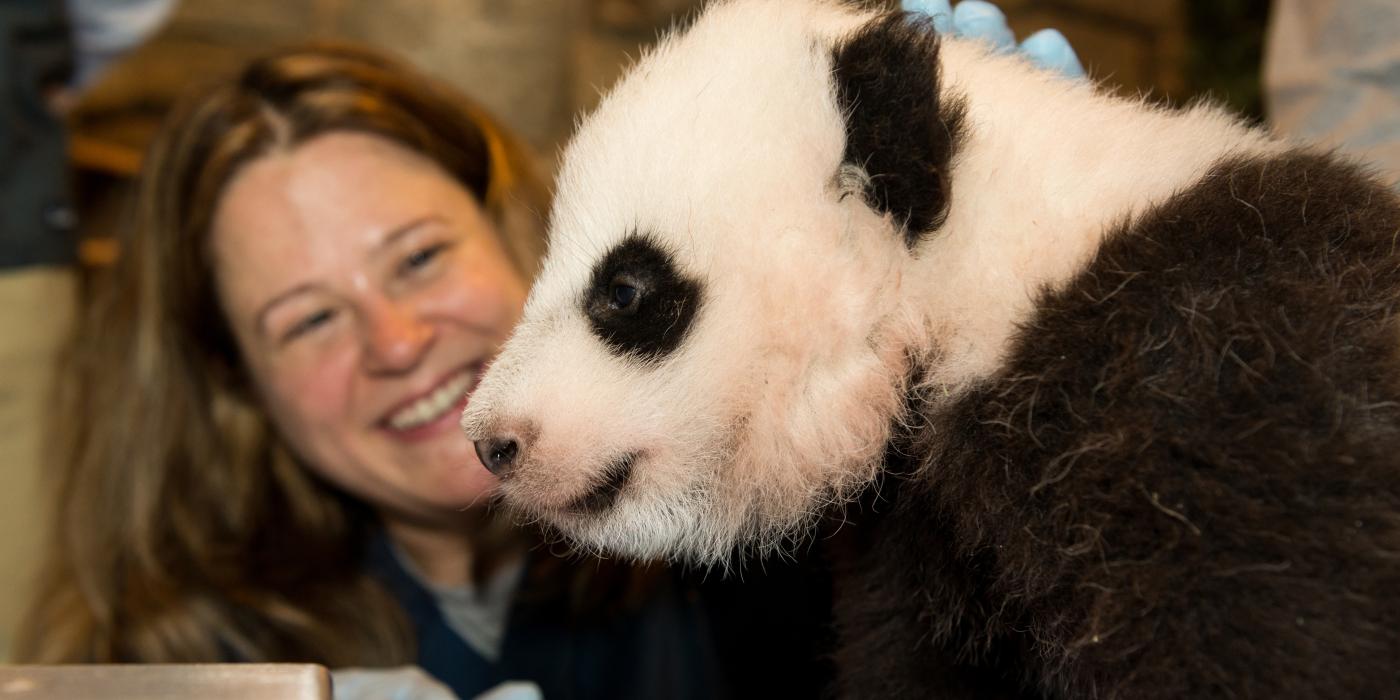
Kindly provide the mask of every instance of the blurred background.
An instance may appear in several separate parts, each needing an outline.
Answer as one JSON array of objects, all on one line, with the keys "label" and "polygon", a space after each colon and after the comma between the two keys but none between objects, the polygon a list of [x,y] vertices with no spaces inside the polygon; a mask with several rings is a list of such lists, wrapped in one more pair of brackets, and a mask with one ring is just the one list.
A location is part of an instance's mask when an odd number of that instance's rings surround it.
[{"label": "blurred background", "polygon": [[[71,163],[74,169],[83,261],[99,265],[115,254],[108,233],[119,223],[126,192],[139,167],[141,152],[176,95],[269,49],[312,36],[364,42],[393,51],[478,99],[532,143],[546,164],[551,164],[579,116],[586,113],[635,56],[662,31],[702,5],[700,0],[176,0],[168,14],[147,41],[103,68],[75,98],[69,118]],[[1205,95],[1225,102],[1256,120],[1263,117],[1258,74],[1269,0],[1155,0],[1129,4],[1116,0],[1005,0],[999,3],[1019,37],[1049,26],[1064,32],[1091,75],[1124,95],[1143,95],[1177,104]]]},{"label": "blurred background", "polygon": [[[0,290],[0,661],[8,656],[10,634],[25,599],[32,562],[43,541],[44,517],[37,494],[43,454],[39,421],[54,353],[63,338],[86,283],[119,255],[113,235],[120,228],[145,146],[176,96],[268,49],[313,36],[362,41],[395,52],[478,99],[531,142],[546,165],[551,165],[577,118],[591,108],[630,61],[665,28],[700,5],[699,0],[174,0],[156,17],[145,17],[150,29],[130,47],[114,47],[95,64],[78,63],[75,81],[47,98],[64,115],[73,207],[49,211],[55,226],[76,236],[76,267]],[[1255,119],[1263,118],[1259,74],[1269,0],[1000,0],[1018,37],[1049,26],[1066,34],[1090,74],[1124,95],[1142,94],[1177,104],[1208,94]],[[0,19],[13,20],[41,2],[0,0]],[[23,115],[0,111],[8,137],[23,139]],[[86,0],[118,8],[125,0]],[[22,20],[0,31],[25,32]],[[19,164],[0,159],[0,168],[15,169]],[[26,37],[16,33],[7,38],[16,46]]]}]

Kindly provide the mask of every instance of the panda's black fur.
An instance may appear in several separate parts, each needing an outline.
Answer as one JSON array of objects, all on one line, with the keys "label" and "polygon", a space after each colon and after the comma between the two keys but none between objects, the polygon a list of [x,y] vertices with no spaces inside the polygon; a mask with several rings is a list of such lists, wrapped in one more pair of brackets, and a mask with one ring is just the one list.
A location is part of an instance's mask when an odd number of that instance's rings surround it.
[{"label": "panda's black fur", "polygon": [[864,188],[866,200],[879,212],[890,214],[901,226],[911,247],[941,224],[950,200],[948,169],[960,140],[963,124],[963,106],[942,94],[937,67],[938,39],[928,16],[893,13],[873,22],[837,48],[833,56],[833,76],[837,85],[837,96],[846,114],[846,147],[842,160],[869,176]]},{"label": "panda's black fur", "polygon": [[846,692],[869,697],[925,697],[965,682],[968,697],[989,697],[989,682],[1006,694],[1057,697],[1381,697],[1393,691],[1400,673],[1400,469],[1400,337],[1396,324],[1400,263],[1394,250],[1400,217],[1394,196],[1357,169],[1322,155],[1295,153],[1279,158],[1222,162],[1208,178],[1107,240],[1094,262],[1067,288],[1045,293],[1002,373],[949,403],[929,396],[916,401],[917,428],[904,433],[883,486],[887,512],[862,528],[871,547],[849,571],[855,577],[838,608],[845,646],[839,657]]},{"label": "panda's black fur", "polygon": [[[1297,150],[1277,156],[1224,158],[1208,176],[1108,236],[1087,268],[1065,286],[1041,293],[1032,319],[1018,332],[1002,371],[955,397],[913,395],[873,504],[857,517],[858,556],[844,565],[836,611],[841,695],[864,697],[1263,697],[1356,698],[1388,696],[1400,685],[1400,467],[1400,200],[1362,169],[1328,154]],[[842,94],[866,98],[849,127],[849,149],[874,166],[873,205],[932,231],[938,222],[918,193],[957,196],[940,177],[955,154],[961,107],[954,101],[938,114],[938,95],[888,89],[927,80],[937,42],[896,15],[864,30],[835,61]],[[908,134],[955,137],[913,141]]]},{"label": "panda's black fur", "polygon": [[[654,242],[640,235],[633,235],[615,247],[599,260],[593,271],[593,279],[581,304],[594,334],[616,353],[635,357],[642,361],[655,362],[676,350],[684,339],[703,300],[703,286],[698,281],[687,278],[676,270],[670,255]],[[629,298],[617,298],[618,290],[628,290]]]}]

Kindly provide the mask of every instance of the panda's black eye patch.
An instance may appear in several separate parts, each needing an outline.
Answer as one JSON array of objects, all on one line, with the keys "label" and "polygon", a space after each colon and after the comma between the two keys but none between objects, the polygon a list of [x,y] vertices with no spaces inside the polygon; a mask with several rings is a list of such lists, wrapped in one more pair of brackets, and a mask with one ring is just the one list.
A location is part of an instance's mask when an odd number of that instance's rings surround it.
[{"label": "panda's black eye patch", "polygon": [[650,361],[662,359],[679,347],[692,324],[701,302],[702,288],[700,283],[683,275],[677,268],[671,255],[652,241],[640,235],[631,235],[611,250],[596,264],[583,301],[583,309],[595,334],[616,353]]}]

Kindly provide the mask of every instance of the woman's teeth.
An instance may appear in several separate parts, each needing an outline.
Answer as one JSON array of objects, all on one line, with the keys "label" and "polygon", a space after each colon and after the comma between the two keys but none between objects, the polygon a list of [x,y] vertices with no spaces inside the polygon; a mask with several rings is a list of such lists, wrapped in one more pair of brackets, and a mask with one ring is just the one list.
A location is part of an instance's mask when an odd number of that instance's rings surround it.
[{"label": "woman's teeth", "polygon": [[425,397],[398,411],[389,416],[388,423],[391,428],[398,430],[408,430],[436,421],[458,403],[471,387],[474,376],[472,371],[464,371],[445,382],[438,388]]}]

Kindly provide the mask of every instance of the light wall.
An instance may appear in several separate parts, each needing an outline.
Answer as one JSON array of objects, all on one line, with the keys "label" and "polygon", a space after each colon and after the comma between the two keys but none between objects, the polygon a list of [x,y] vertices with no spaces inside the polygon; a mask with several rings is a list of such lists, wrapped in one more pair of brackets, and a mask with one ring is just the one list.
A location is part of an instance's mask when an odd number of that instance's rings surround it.
[{"label": "light wall", "polygon": [[0,662],[10,659],[15,629],[30,596],[35,565],[45,543],[48,517],[40,489],[43,443],[36,419],[43,412],[51,387],[54,355],[68,329],[74,306],[74,277],[71,271],[42,268],[0,273],[0,306],[6,331],[0,334],[0,485],[0,600]]}]

